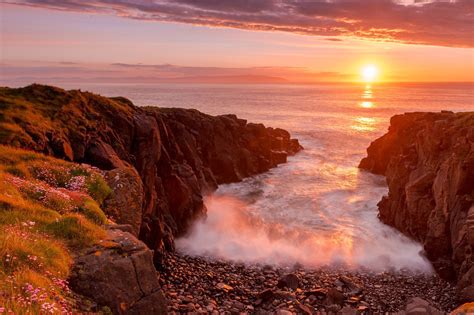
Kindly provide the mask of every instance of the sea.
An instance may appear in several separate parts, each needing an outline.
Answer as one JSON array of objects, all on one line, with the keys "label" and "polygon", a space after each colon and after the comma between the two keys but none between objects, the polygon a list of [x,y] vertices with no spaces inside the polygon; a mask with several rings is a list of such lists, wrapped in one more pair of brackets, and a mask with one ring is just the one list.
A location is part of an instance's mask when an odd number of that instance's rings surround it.
[{"label": "sea", "polygon": [[353,269],[394,270],[411,270],[419,272],[432,272],[432,267],[423,254],[422,246],[378,220],[377,204],[388,191],[384,177],[371,174],[357,168],[371,142],[385,133],[389,127],[390,117],[407,112],[422,111],[474,111],[474,88],[472,84],[451,83],[409,84],[397,84],[242,85],[178,84],[117,85],[95,84],[70,86],[110,96],[125,96],[140,106],[193,108],[212,115],[232,113],[251,122],[263,123],[267,126],[284,128],[300,141],[305,150],[288,159],[288,163],[280,165],[266,173],[249,178],[237,183],[221,185],[215,193],[206,197],[207,219],[195,223],[189,234],[177,241],[177,250],[185,254],[252,264],[293,265],[297,264],[309,267],[345,266]]}]

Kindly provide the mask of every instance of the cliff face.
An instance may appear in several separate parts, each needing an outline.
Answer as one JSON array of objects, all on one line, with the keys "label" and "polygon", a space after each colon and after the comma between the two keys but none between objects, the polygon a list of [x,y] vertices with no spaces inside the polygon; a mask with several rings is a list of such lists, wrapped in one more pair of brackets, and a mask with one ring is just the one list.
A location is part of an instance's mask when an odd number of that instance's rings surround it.
[{"label": "cliff face", "polygon": [[[20,89],[0,88],[0,104],[2,112],[0,119],[0,143],[30,149],[72,161],[87,163],[109,171],[107,176],[109,184],[117,191],[127,194],[127,188],[113,186],[125,177],[134,196],[133,200],[114,198],[114,204],[107,205],[106,210],[120,223],[132,224],[133,232],[151,248],[156,250],[155,260],[158,264],[161,252],[173,249],[174,236],[184,234],[194,218],[205,215],[202,194],[215,189],[218,184],[238,181],[245,177],[266,171],[280,163],[286,162],[287,155],[296,153],[302,146],[284,130],[268,128],[260,124],[251,124],[233,115],[209,116],[195,110],[150,108],[138,108],[125,98],[107,98],[81,91],[66,91],[52,86],[32,85]],[[130,209],[120,211],[127,203]]]},{"label": "cliff face", "polygon": [[386,175],[389,192],[379,203],[379,217],[383,222],[396,228],[405,234],[423,243],[427,256],[441,276],[457,281],[463,298],[474,300],[474,266],[473,262],[474,232],[474,113],[460,113],[443,112],[439,113],[410,113],[392,117],[388,133],[373,142],[367,150],[368,156],[361,161],[359,167],[377,174]]}]

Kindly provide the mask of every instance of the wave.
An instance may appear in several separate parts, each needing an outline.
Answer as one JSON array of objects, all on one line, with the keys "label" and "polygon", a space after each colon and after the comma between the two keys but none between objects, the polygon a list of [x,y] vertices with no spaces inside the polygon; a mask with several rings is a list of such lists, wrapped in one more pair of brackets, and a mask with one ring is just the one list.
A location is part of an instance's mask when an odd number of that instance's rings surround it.
[{"label": "wave", "polygon": [[249,264],[267,264],[283,266],[290,266],[297,263],[309,268],[343,265],[348,268],[355,269],[362,268],[377,271],[407,269],[418,272],[432,272],[431,264],[421,255],[421,246],[386,226],[382,229],[375,227],[378,237],[369,239],[360,237],[357,229],[351,228],[350,224],[339,225],[339,228],[321,229],[316,230],[301,225],[267,220],[249,211],[249,205],[234,197],[213,195],[206,198],[206,205],[208,209],[208,214],[206,219],[196,222],[190,233],[177,241],[177,250],[186,254],[211,257]]}]

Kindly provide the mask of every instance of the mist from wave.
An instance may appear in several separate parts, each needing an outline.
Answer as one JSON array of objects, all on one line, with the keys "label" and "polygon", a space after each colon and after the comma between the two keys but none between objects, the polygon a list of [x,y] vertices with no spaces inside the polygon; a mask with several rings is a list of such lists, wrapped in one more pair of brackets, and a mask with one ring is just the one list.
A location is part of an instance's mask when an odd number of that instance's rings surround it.
[{"label": "mist from wave", "polygon": [[382,177],[358,171],[355,167],[334,166],[329,160],[325,163],[312,165],[314,150],[308,150],[290,159],[289,163],[278,167],[268,173],[249,178],[240,183],[222,185],[213,195],[206,197],[207,218],[196,223],[188,235],[176,241],[178,250],[187,254],[211,257],[253,264],[265,264],[291,266],[297,263],[310,268],[325,266],[342,266],[353,269],[364,268],[378,271],[407,269],[419,272],[432,272],[431,264],[423,257],[421,245],[407,238],[392,228],[381,223],[377,217],[377,202],[387,190]]}]

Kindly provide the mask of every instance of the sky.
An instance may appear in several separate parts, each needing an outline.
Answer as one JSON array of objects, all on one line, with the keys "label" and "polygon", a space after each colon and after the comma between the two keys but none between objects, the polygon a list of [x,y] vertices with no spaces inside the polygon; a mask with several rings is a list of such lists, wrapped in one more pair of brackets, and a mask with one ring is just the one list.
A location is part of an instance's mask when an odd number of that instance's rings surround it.
[{"label": "sky", "polygon": [[0,83],[13,85],[17,83],[74,81],[121,82],[252,82],[297,83],[361,81],[361,68],[370,63],[378,68],[377,81],[474,81],[474,0],[447,1],[399,0],[214,0],[81,0],[0,0],[1,17]]}]

